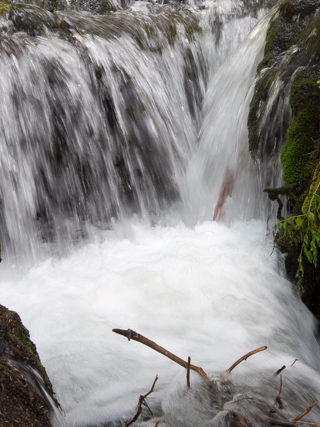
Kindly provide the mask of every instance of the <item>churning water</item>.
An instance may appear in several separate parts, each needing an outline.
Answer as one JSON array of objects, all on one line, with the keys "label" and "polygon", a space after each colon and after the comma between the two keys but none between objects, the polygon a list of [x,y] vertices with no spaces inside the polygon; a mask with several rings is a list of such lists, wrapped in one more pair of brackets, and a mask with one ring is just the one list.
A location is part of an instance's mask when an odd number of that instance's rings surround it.
[{"label": "churning water", "polygon": [[[141,3],[120,16],[111,15],[112,22],[100,17],[82,18],[81,14],[68,15],[77,29],[66,39],[51,33],[36,37],[19,34],[1,38],[0,191],[1,242],[4,248],[0,287],[2,304],[18,312],[31,334],[65,413],[53,416],[53,425],[80,426],[122,425],[134,416],[139,396],[149,390],[157,373],[159,378],[148,402],[155,418],[139,424],[153,427],[158,419],[161,426],[225,426],[225,411],[235,411],[254,418],[257,426],[268,424],[261,414],[273,414],[284,420],[293,418],[320,397],[319,346],[315,334],[316,324],[285,276],[281,256],[274,250],[266,220],[273,212],[262,192],[266,171],[256,167],[248,154],[246,120],[254,86],[255,69],[262,55],[268,20],[250,17],[236,18],[232,2],[214,2],[201,11],[185,6],[176,15],[164,16],[160,5],[153,14]],[[113,333],[112,328],[132,329],[146,336],[182,358],[202,367],[212,379],[217,378],[239,358],[250,350],[267,344],[267,350],[252,357],[235,369],[217,395],[195,375],[191,375],[191,389],[187,392],[184,369],[148,348]],[[273,374],[283,366],[281,398],[285,407],[281,410],[275,400],[279,393],[280,377]],[[174,38],[166,25],[173,19],[178,21]],[[319,414],[315,407],[307,419],[316,422]],[[272,180],[282,179],[279,171]],[[215,212],[218,222],[211,220]],[[152,417],[145,408],[145,417]]]}]

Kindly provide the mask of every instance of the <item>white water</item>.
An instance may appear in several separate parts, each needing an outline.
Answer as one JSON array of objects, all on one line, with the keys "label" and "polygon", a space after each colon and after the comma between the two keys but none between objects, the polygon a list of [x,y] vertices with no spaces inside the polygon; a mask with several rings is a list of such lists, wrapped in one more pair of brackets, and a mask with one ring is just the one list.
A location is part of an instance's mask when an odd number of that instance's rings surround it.
[{"label": "white water", "polygon": [[[222,37],[220,55],[215,63],[208,60],[211,76],[202,114],[202,129],[198,148],[190,156],[195,130],[188,127],[192,122],[186,111],[185,99],[181,96],[182,110],[175,106],[179,116],[170,122],[169,133],[164,132],[179,147],[179,136],[188,138],[183,144],[184,151],[174,171],[181,190],[182,203],[157,222],[171,225],[150,225],[148,221],[131,218],[114,220],[113,227],[106,231],[90,226],[90,239],[74,248],[70,254],[61,258],[50,256],[27,269],[19,268],[19,258],[10,266],[5,258],[0,288],[2,304],[18,312],[36,345],[66,415],[53,419],[56,426],[95,426],[130,419],[134,415],[139,395],[148,392],[157,373],[160,377],[149,402],[156,416],[148,425],[153,426],[158,418],[161,426],[202,426],[223,409],[223,402],[236,400],[236,395],[253,396],[272,406],[279,392],[279,377],[273,377],[274,372],[284,365],[282,398],[285,403],[285,417],[292,418],[320,397],[319,352],[314,319],[292,291],[292,284],[286,280],[281,256],[275,251],[264,219],[266,206],[260,195],[262,185],[246,150],[246,116],[253,88],[254,71],[262,52],[266,22],[259,29],[254,31],[229,61],[224,61],[236,48]],[[236,360],[250,350],[265,345],[269,348],[242,363],[230,376],[235,389],[217,405],[210,404],[196,374],[191,377],[192,390],[199,390],[203,396],[202,403],[193,392],[186,394],[185,370],[152,350],[113,333],[112,328],[134,329],[186,360],[190,355],[193,364],[200,366],[213,378],[217,377]],[[237,169],[233,195],[226,202],[225,222],[218,223],[211,220],[226,168]],[[148,113],[158,129],[157,113],[165,116],[169,106],[160,102],[148,104]],[[156,87],[144,86],[142,75],[137,84],[146,95],[154,90],[164,94],[160,69]],[[84,41],[92,59],[102,40],[97,39],[95,44],[89,37]],[[248,31],[248,20],[233,25],[238,29],[239,42],[243,40],[243,31]],[[315,408],[307,419],[316,422],[320,412]],[[140,57],[136,65],[140,74],[144,59]],[[204,51],[213,52],[206,44],[210,41],[204,37]],[[32,206],[33,195],[23,195]],[[167,95],[169,100],[175,87],[173,83]],[[176,61],[178,71],[182,57],[178,55]],[[176,71],[170,70],[169,75],[176,79]],[[132,58],[138,54],[132,44]],[[300,361],[289,367],[297,357]],[[175,219],[180,213],[181,221]]]},{"label": "white water", "polygon": [[[112,328],[132,329],[148,337],[184,359],[190,355],[194,364],[202,367],[212,377],[217,376],[245,353],[260,346],[268,345],[268,350],[249,359],[234,371],[233,380],[257,388],[256,394],[265,393],[265,402],[272,402],[278,394],[278,380],[274,379],[273,387],[264,385],[279,368],[285,364],[283,397],[290,413],[302,411],[319,396],[320,378],[317,372],[319,368],[319,346],[315,338],[312,316],[292,292],[292,286],[285,278],[276,253],[271,256],[272,242],[265,239],[265,225],[258,220],[246,223],[237,222],[231,228],[214,222],[205,222],[192,229],[184,226],[147,228],[142,224],[134,224],[126,236],[122,231],[106,232],[104,243],[91,244],[79,249],[65,260],[49,259],[31,270],[21,280],[1,283],[1,300],[3,304],[19,312],[33,339],[54,386],[58,398],[66,412],[65,422],[69,426],[84,425],[133,416],[139,395],[148,391],[157,373],[159,378],[155,393],[150,400],[153,406],[161,405],[170,425],[179,425],[171,408],[175,406],[181,389],[185,388],[185,370],[164,357],[141,345],[113,333]],[[182,426],[200,425],[212,415],[205,407],[194,425],[194,408],[190,405],[186,411]],[[298,400],[289,394],[298,388],[301,394]],[[304,392],[300,386],[301,377],[308,385]],[[296,358],[301,359],[293,367],[289,367]],[[195,374],[190,381],[198,381]]]}]

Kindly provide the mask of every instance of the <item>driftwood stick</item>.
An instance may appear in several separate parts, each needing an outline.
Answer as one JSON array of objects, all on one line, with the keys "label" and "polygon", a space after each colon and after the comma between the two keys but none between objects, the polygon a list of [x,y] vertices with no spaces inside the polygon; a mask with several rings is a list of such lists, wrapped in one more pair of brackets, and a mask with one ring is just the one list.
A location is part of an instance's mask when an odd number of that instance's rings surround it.
[{"label": "driftwood stick", "polygon": [[190,369],[191,359],[189,355],[188,359],[187,368],[187,375],[186,373],[187,380],[187,387],[189,390],[190,386]]},{"label": "driftwood stick", "polygon": [[293,423],[297,422],[311,411],[312,409],[318,402],[317,401],[315,402],[309,407],[304,411],[292,420],[288,422]]},{"label": "driftwood stick", "polygon": [[257,353],[267,349],[267,346],[263,346],[263,347],[258,348],[246,354],[239,359],[228,369],[227,369],[226,373],[231,373],[234,368],[238,366],[241,362],[245,360],[251,356]]},{"label": "driftwood stick", "polygon": [[142,405],[144,405],[148,408],[152,415],[153,415],[150,409],[146,403],[145,400],[153,391],[156,383],[158,379],[158,375],[156,375],[155,379],[151,388],[149,392],[144,395],[139,396],[139,400],[136,414],[135,415],[132,420],[126,423],[125,426],[126,427],[127,427],[134,423],[142,412]]},{"label": "driftwood stick", "polygon": [[[130,342],[131,339],[141,343],[147,346],[160,353],[187,369],[188,367],[188,363],[165,349],[154,342],[132,330],[128,329],[129,330],[113,329],[113,332],[127,337]],[[203,377],[208,380],[209,379],[207,375],[203,370],[203,369],[194,365],[190,364],[190,369],[195,371]]]},{"label": "driftwood stick", "polygon": [[287,366],[283,365],[282,368],[281,368],[277,371],[276,372],[274,375],[276,376],[280,374],[286,367]]}]

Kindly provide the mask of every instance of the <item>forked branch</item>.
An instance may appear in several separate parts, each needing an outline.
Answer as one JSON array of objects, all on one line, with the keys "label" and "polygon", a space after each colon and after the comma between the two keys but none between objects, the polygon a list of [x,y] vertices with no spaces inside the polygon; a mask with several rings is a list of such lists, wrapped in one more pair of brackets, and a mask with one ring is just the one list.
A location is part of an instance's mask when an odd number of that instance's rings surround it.
[{"label": "forked branch", "polygon": [[144,395],[140,395],[138,404],[137,411],[133,419],[125,424],[125,427],[127,427],[134,423],[142,412],[142,405],[146,406],[148,408],[152,415],[153,415],[150,409],[145,400],[153,391],[156,383],[158,379],[158,375],[156,375],[155,379],[151,388],[149,392]]}]

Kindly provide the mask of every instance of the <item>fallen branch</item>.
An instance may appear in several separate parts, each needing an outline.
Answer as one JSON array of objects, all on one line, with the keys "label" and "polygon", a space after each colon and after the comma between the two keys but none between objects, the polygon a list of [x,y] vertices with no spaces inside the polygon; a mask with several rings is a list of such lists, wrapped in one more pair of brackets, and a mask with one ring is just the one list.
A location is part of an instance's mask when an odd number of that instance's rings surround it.
[{"label": "fallen branch", "polygon": [[238,366],[241,362],[245,360],[251,356],[259,352],[263,351],[267,349],[267,346],[263,346],[263,347],[258,348],[246,354],[236,361],[230,368],[226,370],[226,373],[231,373],[233,369]]},{"label": "fallen branch", "polygon": [[[147,346],[160,353],[187,369],[188,367],[188,363],[165,349],[154,342],[132,330],[128,329],[129,330],[113,329],[113,332],[127,337],[130,342],[131,339],[141,343]],[[195,371],[203,377],[208,380],[209,379],[207,375],[202,368],[190,364],[190,369]]]},{"label": "fallen branch", "polygon": [[[156,375],[155,379],[151,388],[149,392],[144,395],[140,395],[138,405],[137,412],[131,421],[127,422],[125,425],[125,427],[127,427],[134,423],[142,412],[142,405],[144,405],[148,408],[152,415],[153,415],[152,412],[149,407],[145,401],[146,398],[153,392],[155,384],[158,379],[158,375]],[[158,425],[157,423],[155,427]]]},{"label": "fallen branch", "polygon": [[297,422],[311,411],[312,409],[318,402],[317,401],[315,402],[309,407],[304,411],[292,420],[287,422],[293,423]]}]

